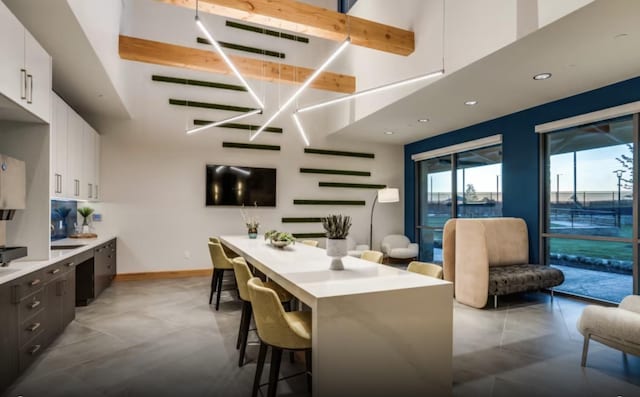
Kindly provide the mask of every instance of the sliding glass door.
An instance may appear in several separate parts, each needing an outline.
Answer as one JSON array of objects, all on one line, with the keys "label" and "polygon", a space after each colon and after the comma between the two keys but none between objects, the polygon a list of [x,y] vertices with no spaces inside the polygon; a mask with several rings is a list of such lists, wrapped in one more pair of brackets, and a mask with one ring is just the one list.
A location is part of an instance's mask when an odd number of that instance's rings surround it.
[{"label": "sliding glass door", "polygon": [[494,217],[502,215],[501,163],[502,157],[501,144],[464,151],[426,159],[417,163],[418,186],[417,215],[417,233],[419,240],[421,261],[442,263],[442,230],[447,220],[453,217]]},{"label": "sliding glass door", "polygon": [[637,171],[637,144],[638,140],[637,117],[627,116],[548,133],[543,137],[545,154],[545,205],[543,243],[547,263],[562,270],[565,275],[565,283],[556,289],[568,293],[611,302],[618,302],[625,296],[634,293],[634,272],[637,272],[638,251]]}]

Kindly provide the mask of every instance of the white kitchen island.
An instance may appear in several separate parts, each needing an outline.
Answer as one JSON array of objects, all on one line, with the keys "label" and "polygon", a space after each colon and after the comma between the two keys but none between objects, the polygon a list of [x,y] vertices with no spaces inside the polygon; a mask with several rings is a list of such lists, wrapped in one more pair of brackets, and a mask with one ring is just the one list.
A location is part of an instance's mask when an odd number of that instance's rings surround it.
[{"label": "white kitchen island", "polygon": [[312,314],[313,397],[392,396],[449,396],[452,389],[452,341],[453,291],[451,283],[350,257],[344,257],[345,271],[329,271],[330,259],[322,249],[300,244],[281,249],[272,247],[261,238],[252,240],[245,236],[221,236],[222,242],[310,307]]}]

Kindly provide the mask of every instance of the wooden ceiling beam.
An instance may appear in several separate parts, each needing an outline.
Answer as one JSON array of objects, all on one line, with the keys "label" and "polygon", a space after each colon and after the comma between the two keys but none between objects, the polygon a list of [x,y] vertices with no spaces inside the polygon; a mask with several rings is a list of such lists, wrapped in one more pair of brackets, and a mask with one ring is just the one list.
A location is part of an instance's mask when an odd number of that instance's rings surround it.
[{"label": "wooden ceiling beam", "polygon": [[[202,71],[220,74],[233,75],[221,56],[214,52],[121,35],[119,39],[119,54],[122,59]],[[278,83],[302,84],[314,71],[313,69],[233,55],[228,55],[244,77]],[[356,88],[356,81],[354,76],[340,74],[329,72],[322,72],[309,87],[342,93],[354,93]]]},{"label": "wooden ceiling beam", "polygon": [[[204,12],[284,30],[339,42],[350,36],[353,44],[395,54],[407,56],[414,52],[415,48],[414,32],[356,17],[350,16],[334,11],[293,0],[199,0],[199,10]],[[157,0],[166,3],[196,9],[196,0]]]}]

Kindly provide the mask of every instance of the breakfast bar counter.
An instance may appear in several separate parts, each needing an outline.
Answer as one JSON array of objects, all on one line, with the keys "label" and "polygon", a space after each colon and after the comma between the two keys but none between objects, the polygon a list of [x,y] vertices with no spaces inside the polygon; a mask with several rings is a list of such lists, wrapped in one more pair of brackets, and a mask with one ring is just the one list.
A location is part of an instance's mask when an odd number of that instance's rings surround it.
[{"label": "breakfast bar counter", "polygon": [[262,239],[250,239],[246,236],[220,236],[221,241],[274,281],[278,283],[312,309],[312,340],[313,396],[343,397],[356,395],[381,396],[395,395],[408,397],[429,395],[440,396],[452,395],[452,343],[453,291],[451,283],[351,257],[343,258],[345,270],[337,271],[329,270],[330,260],[323,249],[300,244],[279,248],[273,247]]}]

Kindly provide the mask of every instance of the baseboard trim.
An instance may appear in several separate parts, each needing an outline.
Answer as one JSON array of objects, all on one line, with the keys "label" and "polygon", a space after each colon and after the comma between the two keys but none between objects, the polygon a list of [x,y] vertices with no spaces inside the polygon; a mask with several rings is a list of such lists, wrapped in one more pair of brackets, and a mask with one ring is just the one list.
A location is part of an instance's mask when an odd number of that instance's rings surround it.
[{"label": "baseboard trim", "polygon": [[213,269],[209,269],[178,270],[174,271],[146,272],[116,274],[114,281],[134,281],[145,280],[168,279],[211,276]]}]

